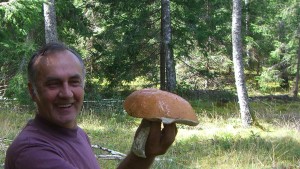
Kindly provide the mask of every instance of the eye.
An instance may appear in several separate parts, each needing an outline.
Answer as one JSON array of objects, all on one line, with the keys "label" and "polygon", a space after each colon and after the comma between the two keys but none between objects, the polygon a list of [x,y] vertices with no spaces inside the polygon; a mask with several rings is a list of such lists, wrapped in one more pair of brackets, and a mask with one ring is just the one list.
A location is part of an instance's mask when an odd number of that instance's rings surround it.
[{"label": "eye", "polygon": [[81,80],[79,79],[73,79],[69,81],[70,85],[77,87],[75,86],[81,86]]},{"label": "eye", "polygon": [[50,88],[55,88],[59,86],[61,84],[57,81],[48,81],[50,82],[46,82],[46,86]]}]

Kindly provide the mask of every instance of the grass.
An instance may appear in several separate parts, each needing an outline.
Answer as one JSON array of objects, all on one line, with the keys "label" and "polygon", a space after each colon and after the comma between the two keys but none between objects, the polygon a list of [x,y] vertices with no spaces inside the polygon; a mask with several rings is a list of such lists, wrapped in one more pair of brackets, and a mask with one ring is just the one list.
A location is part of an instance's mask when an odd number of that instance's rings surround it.
[{"label": "grass", "polygon": [[[206,102],[199,100],[190,101],[197,112],[200,123],[197,127],[191,127],[178,125],[178,134],[174,143],[167,153],[161,156],[155,162],[152,168],[157,169],[241,169],[287,169],[285,168],[294,169],[300,168],[300,101],[292,101],[288,102],[280,101],[267,101],[251,102],[251,108],[258,118],[261,125],[265,127],[265,131],[255,127],[241,128],[237,102],[230,102],[221,105],[215,102]],[[141,120],[132,118],[121,112],[120,113],[93,111],[89,110],[82,113],[79,117],[79,125],[87,132],[91,139],[92,144],[95,144],[124,153],[127,153],[130,148],[134,133],[140,121]],[[1,142],[0,151],[0,163],[4,163],[4,157],[6,147],[21,129],[28,119],[33,117],[33,111],[22,113],[19,111],[13,111],[9,109],[3,110],[0,109],[0,137],[9,139]],[[121,161],[115,160],[107,160],[99,159],[99,162],[103,168],[112,169]],[[95,150],[95,154],[106,154],[101,150]]]}]

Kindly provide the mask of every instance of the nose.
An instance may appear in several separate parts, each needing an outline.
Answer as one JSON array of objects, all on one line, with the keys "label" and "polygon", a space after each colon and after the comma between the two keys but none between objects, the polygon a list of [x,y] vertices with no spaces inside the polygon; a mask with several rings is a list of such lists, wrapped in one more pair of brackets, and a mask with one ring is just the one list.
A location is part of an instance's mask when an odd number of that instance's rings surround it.
[{"label": "nose", "polygon": [[64,98],[68,98],[73,97],[73,92],[70,86],[66,83],[65,85],[64,83],[60,90],[59,95],[60,97]]}]

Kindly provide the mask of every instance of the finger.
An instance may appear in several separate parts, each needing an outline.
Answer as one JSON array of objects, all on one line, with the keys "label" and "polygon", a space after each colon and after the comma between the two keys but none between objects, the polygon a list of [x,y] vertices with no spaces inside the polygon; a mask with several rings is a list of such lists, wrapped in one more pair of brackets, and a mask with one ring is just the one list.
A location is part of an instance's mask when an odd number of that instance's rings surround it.
[{"label": "finger", "polygon": [[161,122],[151,122],[150,127],[150,132],[148,138],[150,146],[151,145],[159,146],[158,145],[160,144],[161,128]]},{"label": "finger", "polygon": [[177,123],[173,123],[169,124],[164,124],[164,128],[167,128],[164,130],[174,130],[175,134],[174,132],[175,136],[176,136],[178,132],[178,130],[176,124]]},{"label": "finger", "polygon": [[169,147],[175,140],[175,138],[177,134],[177,128],[175,123],[171,123],[173,124],[164,124],[164,127],[162,131],[161,139],[161,143],[162,147]]}]

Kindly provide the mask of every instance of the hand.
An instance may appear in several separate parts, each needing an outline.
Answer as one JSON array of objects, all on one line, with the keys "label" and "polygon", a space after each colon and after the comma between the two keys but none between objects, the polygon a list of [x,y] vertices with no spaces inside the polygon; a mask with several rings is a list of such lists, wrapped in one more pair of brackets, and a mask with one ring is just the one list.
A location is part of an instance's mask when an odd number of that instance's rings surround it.
[{"label": "hand", "polygon": [[[169,124],[163,124],[164,128],[162,130],[161,128],[161,122],[156,122],[150,121],[150,131],[146,143],[145,148],[146,156],[149,157],[154,157],[160,155],[165,154],[168,149],[172,144],[175,140],[175,138],[177,134],[177,128],[175,123]],[[143,126],[146,120],[144,119],[143,119],[140,126]],[[149,124],[149,121],[147,121],[148,122]]]},{"label": "hand", "polygon": [[137,156],[132,150],[123,161],[119,164],[118,169],[149,169],[152,164],[156,156],[164,154],[172,144],[174,141],[177,134],[177,128],[175,123],[173,124],[164,124],[164,128],[162,130],[161,127],[161,122],[156,122],[145,120],[143,119],[141,123],[136,132],[135,138],[140,132],[140,131],[145,129],[146,128],[150,128],[149,135],[147,131],[148,136],[145,147],[146,157],[147,158]]}]

